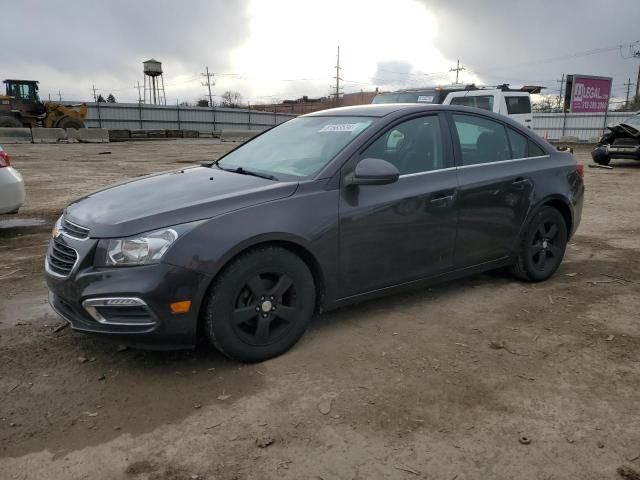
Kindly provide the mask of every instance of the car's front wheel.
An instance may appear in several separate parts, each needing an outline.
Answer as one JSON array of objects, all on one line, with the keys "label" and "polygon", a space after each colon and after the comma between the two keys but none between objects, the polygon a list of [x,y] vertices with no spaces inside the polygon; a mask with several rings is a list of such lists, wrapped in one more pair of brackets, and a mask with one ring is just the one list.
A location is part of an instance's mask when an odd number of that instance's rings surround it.
[{"label": "car's front wheel", "polygon": [[302,336],[310,323],[315,309],[316,293],[313,276],[304,262],[292,252],[281,247],[269,246],[247,252],[231,262],[217,279],[210,292],[205,314],[205,329],[209,340],[217,349],[230,358],[245,362],[259,362],[279,355],[290,349]]},{"label": "car's front wheel", "polygon": [[596,164],[606,166],[611,162],[611,157],[607,154],[603,152],[597,152],[599,153],[593,155],[593,159]]},{"label": "car's front wheel", "polygon": [[524,233],[516,263],[513,267],[513,273],[518,277],[526,281],[537,282],[546,280],[552,276],[561,264],[566,248],[568,233],[564,217],[557,209],[548,206],[542,208],[531,220]]}]

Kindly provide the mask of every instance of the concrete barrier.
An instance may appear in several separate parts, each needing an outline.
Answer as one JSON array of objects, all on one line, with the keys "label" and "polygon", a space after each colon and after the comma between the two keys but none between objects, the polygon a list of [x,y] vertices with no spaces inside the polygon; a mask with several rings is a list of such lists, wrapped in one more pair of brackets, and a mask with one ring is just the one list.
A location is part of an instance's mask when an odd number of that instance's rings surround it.
[{"label": "concrete barrier", "polygon": [[184,136],[183,132],[182,130],[168,129],[166,131],[166,138],[183,138]]},{"label": "concrete barrier", "polygon": [[0,145],[7,144],[32,143],[32,133],[30,128],[8,128],[2,127],[0,130]]},{"label": "concrete barrier", "polygon": [[107,129],[103,128],[83,128],[78,130],[78,140],[82,143],[109,143],[109,133]]},{"label": "concrete barrier", "polygon": [[251,139],[261,132],[254,130],[228,130],[222,129],[220,135],[221,141],[242,142]]},{"label": "concrete barrier", "polygon": [[131,131],[126,129],[109,129],[109,137],[110,141],[118,140],[119,141],[126,140],[131,138]]},{"label": "concrete barrier", "polygon": [[559,140],[560,143],[579,143],[579,140],[577,136],[561,136]]},{"label": "concrete barrier", "polygon": [[130,132],[130,136],[132,139],[139,138],[148,138],[148,133],[147,129],[131,129]]},{"label": "concrete barrier", "polygon": [[66,129],[67,139],[67,143],[78,143],[79,141],[79,130],[75,128],[68,128]]},{"label": "concrete barrier", "polygon": [[37,144],[42,143],[58,143],[61,141],[67,141],[67,133],[64,129],[60,128],[47,128],[37,127],[32,129],[32,135],[33,143]]},{"label": "concrete barrier", "polygon": [[147,137],[150,138],[166,138],[167,136],[167,131],[164,129],[147,129]]}]

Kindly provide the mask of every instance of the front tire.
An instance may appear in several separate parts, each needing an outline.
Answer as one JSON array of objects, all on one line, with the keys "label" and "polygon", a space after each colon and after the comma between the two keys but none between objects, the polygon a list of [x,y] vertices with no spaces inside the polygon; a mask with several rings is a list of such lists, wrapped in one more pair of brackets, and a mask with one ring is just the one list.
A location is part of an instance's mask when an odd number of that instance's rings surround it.
[{"label": "front tire", "polygon": [[611,161],[611,157],[605,153],[599,153],[593,155],[593,159],[595,163],[599,165],[608,166]]},{"label": "front tire", "polygon": [[7,115],[0,115],[0,127],[5,128],[19,128],[23,127],[23,125],[21,121],[14,117]]},{"label": "front tire", "polygon": [[65,116],[58,120],[56,125],[58,129],[59,128],[67,129],[70,128],[78,129],[85,128],[85,123],[81,119]]},{"label": "front tire", "polygon": [[210,342],[222,353],[232,359],[244,362],[260,362],[277,356],[287,351],[301,338],[311,321],[315,309],[316,293],[313,277],[305,263],[290,251],[280,247],[271,246],[256,249],[241,255],[225,268],[211,289],[205,313],[205,331]]},{"label": "front tire", "polygon": [[543,207],[531,220],[524,233],[516,263],[513,267],[513,272],[518,278],[531,282],[538,282],[547,280],[554,274],[560,265],[565,253],[568,235],[565,219],[559,211],[552,207]]}]

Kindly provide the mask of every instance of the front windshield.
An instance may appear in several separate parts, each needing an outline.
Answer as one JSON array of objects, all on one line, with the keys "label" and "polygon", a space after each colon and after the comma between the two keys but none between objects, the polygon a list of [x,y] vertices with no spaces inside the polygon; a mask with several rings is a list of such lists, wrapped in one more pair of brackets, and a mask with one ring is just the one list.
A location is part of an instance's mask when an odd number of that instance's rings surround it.
[{"label": "front windshield", "polygon": [[377,104],[402,103],[427,103],[429,104],[436,103],[436,90],[420,90],[422,91],[398,92],[385,93],[376,95],[372,103]]},{"label": "front windshield", "polygon": [[636,129],[636,130],[640,130],[640,114],[637,114],[633,116],[628,118],[621,122],[622,124],[630,126]]},{"label": "front windshield", "polygon": [[221,169],[240,169],[276,176],[308,177],[317,173],[341,150],[367,128],[371,125],[374,119],[367,117],[324,116],[296,118],[276,127],[224,156],[217,164]]}]

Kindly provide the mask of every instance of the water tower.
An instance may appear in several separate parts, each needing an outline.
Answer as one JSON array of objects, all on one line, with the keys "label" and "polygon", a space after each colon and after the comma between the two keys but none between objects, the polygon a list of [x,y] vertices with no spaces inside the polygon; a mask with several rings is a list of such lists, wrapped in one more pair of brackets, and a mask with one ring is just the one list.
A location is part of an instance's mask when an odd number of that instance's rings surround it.
[{"label": "water tower", "polygon": [[[166,105],[166,99],[163,76],[162,66],[161,62],[154,59],[150,59],[143,62],[144,80],[144,103],[155,104],[162,104]],[[147,103],[147,91],[149,94],[149,100]]]}]

